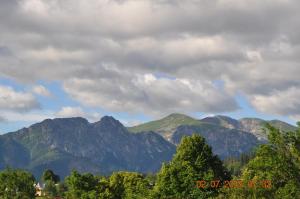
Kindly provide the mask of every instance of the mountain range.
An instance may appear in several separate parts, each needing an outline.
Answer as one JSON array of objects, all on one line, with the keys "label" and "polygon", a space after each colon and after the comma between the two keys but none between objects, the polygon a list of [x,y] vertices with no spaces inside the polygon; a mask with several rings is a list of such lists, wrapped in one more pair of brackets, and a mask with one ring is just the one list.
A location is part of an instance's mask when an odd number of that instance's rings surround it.
[{"label": "mountain range", "polygon": [[161,166],[162,162],[166,162],[170,160],[175,152],[178,144],[183,136],[188,136],[194,133],[201,134],[212,147],[214,152],[223,159],[230,156],[237,156],[243,153],[248,153],[258,145],[267,141],[263,128],[264,123],[268,122],[277,127],[285,131],[294,130],[296,127],[278,120],[269,121],[253,118],[245,118],[240,120],[236,120],[225,116],[220,116],[208,117],[200,120],[181,114],[172,114],[162,119],[127,128],[114,118],[109,116],[104,116],[100,121],[93,123],[89,123],[86,119],[78,117],[74,118],[66,118],[48,119],[17,131],[8,133],[0,136],[0,170],[10,165],[10,167],[26,169],[32,172],[35,176],[39,177],[45,169],[51,169],[62,177],[68,175],[73,168],[81,172],[88,172],[104,174],[108,174],[114,171],[124,170],[141,172],[143,173],[156,172]]}]

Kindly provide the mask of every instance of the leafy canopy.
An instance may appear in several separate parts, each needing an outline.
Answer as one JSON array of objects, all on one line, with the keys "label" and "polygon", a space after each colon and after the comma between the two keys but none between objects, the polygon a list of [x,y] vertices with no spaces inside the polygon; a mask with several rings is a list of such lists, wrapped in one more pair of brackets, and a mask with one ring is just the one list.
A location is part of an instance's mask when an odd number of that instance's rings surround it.
[{"label": "leafy canopy", "polygon": [[208,187],[204,189],[198,189],[196,186],[196,180],[204,180],[209,181],[214,180],[218,180],[222,181],[231,179],[229,174],[223,165],[221,160],[215,155],[213,155],[211,147],[206,144],[204,138],[199,135],[195,134],[190,137],[184,137],[177,149],[177,151],[172,160],[169,164],[164,164],[157,177],[157,182],[154,189],[156,198],[175,198],[179,199],[198,198],[206,198],[216,196],[218,193],[218,189],[212,189]]},{"label": "leafy canopy", "polygon": [[265,188],[259,185],[254,189],[245,188],[240,190],[232,191],[231,198],[264,198],[281,199],[296,198],[300,196],[300,125],[296,131],[288,132],[282,132],[278,129],[267,124],[266,127],[268,134],[269,143],[260,146],[256,152],[256,156],[248,163],[243,171],[241,178],[245,182],[253,181],[260,182],[263,180],[267,180],[271,181],[271,188]]},{"label": "leafy canopy", "polygon": [[30,173],[26,171],[20,170],[16,170],[8,168],[0,172],[0,198],[6,199],[8,198],[21,199],[25,199],[34,198],[35,196],[35,187],[34,189],[35,180],[34,176]]}]

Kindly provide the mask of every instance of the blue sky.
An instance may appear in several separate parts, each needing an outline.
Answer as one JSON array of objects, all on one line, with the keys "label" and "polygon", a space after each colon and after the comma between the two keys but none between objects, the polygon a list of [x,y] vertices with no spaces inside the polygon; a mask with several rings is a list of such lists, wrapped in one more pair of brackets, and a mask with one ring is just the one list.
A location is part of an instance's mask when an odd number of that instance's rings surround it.
[{"label": "blue sky", "polygon": [[0,16],[0,133],[16,130],[47,118],[80,116],[88,118],[92,122],[99,120],[103,115],[111,115],[128,126],[163,117],[174,112],[187,114],[199,118],[214,115],[227,115],[237,119],[245,117],[256,117],[268,120],[279,119],[293,124],[300,119],[300,83],[299,76],[300,28],[296,20],[300,17],[298,12],[299,2],[288,0],[261,1],[257,0],[241,1],[236,0],[226,1],[162,1],[158,0],[140,1],[127,0],[100,1],[96,0],[58,1],[34,0],[10,1],[6,0],[1,3]]},{"label": "blue sky", "polygon": [[[24,122],[21,118],[14,120],[12,119],[0,122],[0,128],[2,133],[14,131],[24,127],[28,127],[34,123],[42,121],[43,119],[59,117],[74,117],[79,116],[88,118],[90,122],[95,122],[105,115],[111,115],[126,125],[130,126],[160,118],[155,116],[155,117],[144,114],[132,114],[124,112],[112,112],[104,110],[100,108],[94,108],[82,106],[80,103],[73,99],[62,90],[60,82],[47,82],[39,81],[38,84],[46,88],[51,94],[51,96],[45,96],[38,94],[34,94],[41,107],[31,111],[18,113],[22,116],[27,117]],[[237,95],[235,98],[239,106],[238,110],[230,112],[214,113],[192,112],[186,114],[199,119],[209,116],[216,115],[226,115],[238,119],[246,117],[254,117],[267,120],[278,119],[287,122],[291,124],[295,124],[295,121],[286,117],[260,113],[255,110],[242,95]],[[0,81],[2,86],[12,87],[15,91],[22,92],[32,90],[32,86],[25,85],[3,78]],[[66,113],[61,115],[57,114],[65,107],[71,107],[75,109],[79,106],[85,114],[79,113],[75,111],[70,113]],[[96,114],[96,117],[91,115]],[[161,115],[162,117],[167,115]]]}]

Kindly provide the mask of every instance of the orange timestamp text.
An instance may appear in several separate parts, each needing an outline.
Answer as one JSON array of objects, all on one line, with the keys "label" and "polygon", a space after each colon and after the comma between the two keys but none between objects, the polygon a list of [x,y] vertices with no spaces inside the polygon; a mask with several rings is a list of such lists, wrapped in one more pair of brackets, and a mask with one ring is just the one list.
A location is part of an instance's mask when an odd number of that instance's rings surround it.
[{"label": "orange timestamp text", "polygon": [[251,188],[249,189],[258,188],[270,189],[272,188],[272,184],[271,180],[252,180],[245,182],[247,181],[239,180],[224,180],[226,181],[214,180],[209,181],[203,180],[199,180],[197,181],[196,182],[196,187],[200,189],[215,188]]}]

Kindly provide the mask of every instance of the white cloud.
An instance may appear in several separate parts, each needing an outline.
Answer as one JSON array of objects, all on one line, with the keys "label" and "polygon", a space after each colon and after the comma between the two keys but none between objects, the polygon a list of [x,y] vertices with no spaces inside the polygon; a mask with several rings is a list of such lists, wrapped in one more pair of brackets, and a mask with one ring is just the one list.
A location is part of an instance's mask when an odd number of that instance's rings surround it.
[{"label": "white cloud", "polygon": [[74,117],[83,117],[88,119],[93,122],[96,121],[98,121],[100,118],[101,117],[99,113],[93,112],[95,113],[86,112],[80,107],[74,107],[66,106],[68,107],[63,107],[56,113],[55,114],[56,117],[61,117],[65,118]]},{"label": "white cloud", "polygon": [[26,13],[31,13],[36,14],[40,16],[44,16],[48,11],[49,7],[46,2],[39,0],[27,0],[25,1],[21,1],[20,4],[22,8],[22,10]]},{"label": "white cloud", "polygon": [[135,120],[127,121],[129,120],[120,120],[120,121],[123,125],[127,127],[131,127],[139,125],[143,123],[143,121]]},{"label": "white cloud", "polygon": [[[248,0],[244,1],[234,0],[208,0],[191,1],[147,0],[143,1],[127,0],[99,1],[69,0],[63,1],[29,0],[15,1],[5,0],[1,2],[0,15],[1,41],[0,46],[0,76],[31,84],[37,80],[60,81],[68,94],[83,105],[100,107],[109,111],[136,112],[148,114],[166,113],[173,111],[185,111],[215,113],[233,111],[238,108],[234,98],[237,93],[242,93],[258,111],[292,117],[299,115],[300,109],[296,101],[283,102],[285,98],[294,99],[299,96],[300,52],[300,27],[297,21],[300,17],[298,9],[300,5],[297,0]],[[224,90],[213,86],[215,81],[224,81]],[[31,95],[27,93],[27,102]],[[278,108],[279,103],[282,108]]]},{"label": "white cloud", "polygon": [[57,111],[57,116],[62,117],[83,117],[85,114],[83,110],[79,107],[62,107],[62,108],[58,113]]},{"label": "white cloud", "polygon": [[48,89],[41,85],[37,85],[32,88],[33,93],[43,96],[48,97],[52,96],[52,95]]},{"label": "white cloud", "polygon": [[3,111],[2,114],[5,115],[5,122],[21,122],[19,121],[25,122],[29,122],[33,123],[36,122],[40,122],[46,119],[53,118],[55,117],[51,111],[44,110],[43,112],[39,111],[34,111],[23,113],[21,113],[13,111]]},{"label": "white cloud", "polygon": [[12,88],[7,86],[0,86],[0,110],[7,110],[24,111],[28,111],[34,109],[39,108],[39,104],[33,95],[30,93],[16,91]]},{"label": "white cloud", "polygon": [[293,118],[298,118],[299,120],[300,110],[300,89],[298,88],[292,87],[287,90],[283,91],[275,91],[268,95],[255,95],[251,98],[251,102],[256,109],[262,112],[267,113],[279,115],[288,115],[292,117]]},{"label": "white cloud", "polygon": [[120,112],[139,113],[143,112],[152,115],[162,115],[174,112],[193,112],[197,111],[206,112],[220,112],[239,108],[233,99],[223,91],[216,88],[208,82],[203,82],[198,80],[193,81],[185,79],[156,78],[153,74],[137,75],[129,79],[123,77],[127,75],[123,73],[123,74],[119,76],[115,74],[116,78],[100,78],[92,80],[90,79],[74,79],[65,82],[64,87],[65,91],[81,103],[87,106],[98,107],[104,108],[111,111]]}]

